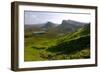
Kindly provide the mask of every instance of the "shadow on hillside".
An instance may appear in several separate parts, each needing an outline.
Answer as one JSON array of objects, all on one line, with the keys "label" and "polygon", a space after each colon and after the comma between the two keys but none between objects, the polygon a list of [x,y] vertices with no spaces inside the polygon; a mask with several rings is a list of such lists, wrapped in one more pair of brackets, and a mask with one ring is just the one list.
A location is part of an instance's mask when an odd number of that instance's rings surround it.
[{"label": "shadow on hillside", "polygon": [[90,48],[90,35],[86,35],[88,36],[83,36],[79,38],[68,41],[64,42],[62,42],[54,46],[49,47],[46,51],[53,52],[59,52],[65,54],[70,54],[84,49],[89,48]]}]

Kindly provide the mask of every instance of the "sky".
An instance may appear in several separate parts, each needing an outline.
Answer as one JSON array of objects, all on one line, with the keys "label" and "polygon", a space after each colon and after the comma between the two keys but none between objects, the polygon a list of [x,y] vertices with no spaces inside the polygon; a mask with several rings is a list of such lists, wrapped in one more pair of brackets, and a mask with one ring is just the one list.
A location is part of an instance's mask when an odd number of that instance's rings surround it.
[{"label": "sky", "polygon": [[43,12],[37,11],[24,11],[24,20],[25,18],[24,22],[25,24],[30,25],[38,24],[45,23],[49,21],[54,23],[61,24],[62,21],[65,20],[73,20],[81,22],[89,23],[90,21],[90,15],[88,12],[87,14],[81,13],[70,13],[66,12],[62,13],[58,12],[45,12],[41,11]]}]

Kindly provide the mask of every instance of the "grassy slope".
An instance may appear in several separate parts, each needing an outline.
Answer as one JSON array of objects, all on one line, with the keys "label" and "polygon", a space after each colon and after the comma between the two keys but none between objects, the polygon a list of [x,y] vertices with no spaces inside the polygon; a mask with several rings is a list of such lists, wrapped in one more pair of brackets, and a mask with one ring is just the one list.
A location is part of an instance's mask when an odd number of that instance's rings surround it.
[{"label": "grassy slope", "polygon": [[90,56],[90,51],[89,42],[90,38],[89,33],[90,33],[89,26],[85,26],[87,27],[84,27],[75,32],[69,34],[55,39],[48,38],[44,36],[38,36],[40,37],[36,36],[26,37],[25,40],[25,61],[33,61],[48,60],[55,60],[59,59],[57,60],[61,59],[59,60],[64,59],[74,59],[89,58]]}]

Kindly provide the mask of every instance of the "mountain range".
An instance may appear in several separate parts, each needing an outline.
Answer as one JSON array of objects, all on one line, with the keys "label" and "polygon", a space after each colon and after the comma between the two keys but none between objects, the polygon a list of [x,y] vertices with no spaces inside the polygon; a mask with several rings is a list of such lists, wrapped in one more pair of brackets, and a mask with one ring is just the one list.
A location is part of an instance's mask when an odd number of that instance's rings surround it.
[{"label": "mountain range", "polygon": [[[75,31],[75,29],[79,28],[89,23],[85,23],[72,20],[63,20],[61,24],[56,24],[52,22],[48,22],[41,27],[47,30],[51,29],[52,28],[53,28],[57,30],[61,30],[58,32],[62,32],[66,31],[64,32],[68,31],[66,32],[71,31]],[[55,27],[56,28],[54,28],[54,27]]]},{"label": "mountain range", "polygon": [[77,31],[78,29],[89,24],[89,23],[80,22],[72,20],[63,20],[61,24],[58,24],[51,22],[48,21],[47,23],[40,24],[26,25],[24,26],[26,31],[34,32],[41,31],[46,31],[48,35],[55,35],[53,36],[58,35],[60,35],[69,34],[69,33]]}]

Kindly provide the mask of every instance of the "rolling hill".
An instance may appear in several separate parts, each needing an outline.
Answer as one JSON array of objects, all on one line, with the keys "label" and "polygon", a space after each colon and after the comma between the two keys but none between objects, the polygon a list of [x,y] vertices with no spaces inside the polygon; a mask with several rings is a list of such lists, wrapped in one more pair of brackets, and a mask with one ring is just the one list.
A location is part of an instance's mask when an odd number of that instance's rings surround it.
[{"label": "rolling hill", "polygon": [[90,48],[90,24],[86,24],[88,25],[84,25],[84,27],[83,27],[78,30],[74,32],[69,34],[70,35],[63,36],[59,38],[58,39],[56,44],[55,45],[48,48],[47,51],[54,52],[59,52],[70,53],[70,54],[74,52],[82,50],[88,48]]}]

